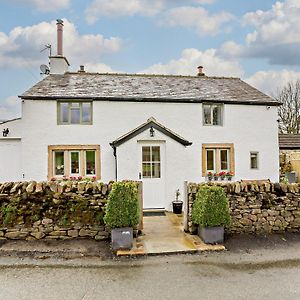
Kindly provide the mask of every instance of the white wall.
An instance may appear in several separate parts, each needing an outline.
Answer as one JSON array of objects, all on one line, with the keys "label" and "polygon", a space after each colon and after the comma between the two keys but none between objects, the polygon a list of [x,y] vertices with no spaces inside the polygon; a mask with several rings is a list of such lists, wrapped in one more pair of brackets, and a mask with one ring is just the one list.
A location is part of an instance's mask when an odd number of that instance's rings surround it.
[{"label": "white wall", "polygon": [[[115,171],[113,151],[109,143],[124,134],[143,123],[150,117],[154,117],[159,122],[193,143],[193,145],[186,148],[167,137],[160,137],[166,140],[168,168],[167,184],[171,194],[185,180],[198,182],[205,179],[201,177],[202,170],[201,159],[202,143],[234,143],[235,153],[235,180],[246,179],[264,179],[268,178],[274,181],[278,181],[279,174],[278,167],[278,154],[277,107],[272,107],[248,105],[224,105],[224,126],[220,127],[208,126],[202,126],[202,105],[189,103],[150,103],[94,101],[93,106],[93,125],[57,125],[57,110],[55,101],[32,101],[26,100],[23,104],[23,116],[20,130],[15,128],[16,135],[22,134],[22,165],[26,180],[45,180],[47,176],[47,146],[63,144],[99,144],[101,148],[101,181],[115,180]],[[135,152],[126,152],[131,155],[126,168],[126,161],[123,170],[119,170],[121,178],[136,179],[138,173],[135,169]],[[259,151],[259,170],[250,170],[250,151]],[[131,147],[136,141],[137,137],[126,145],[120,147],[117,151],[122,152],[124,147]],[[4,173],[0,172],[0,182]],[[0,129],[8,127],[5,123]]]}]

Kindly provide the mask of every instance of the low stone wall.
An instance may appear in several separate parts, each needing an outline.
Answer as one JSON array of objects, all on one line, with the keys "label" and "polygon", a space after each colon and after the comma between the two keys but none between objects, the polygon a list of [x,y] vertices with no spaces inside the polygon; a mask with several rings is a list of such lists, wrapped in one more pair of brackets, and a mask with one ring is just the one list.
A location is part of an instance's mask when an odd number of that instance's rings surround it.
[{"label": "low stone wall", "polygon": [[28,240],[41,239],[69,239],[81,237],[92,238],[98,240],[106,239],[109,235],[105,228],[103,220],[105,206],[112,187],[112,183],[106,184],[94,182],[77,181],[47,182],[26,182],[6,183],[0,184],[0,239],[24,239]]},{"label": "low stone wall", "polygon": [[[300,184],[294,184],[264,183],[257,184],[238,182],[220,183],[214,185],[222,186],[229,200],[231,217],[232,219],[231,225],[226,228],[226,232],[233,233],[253,233],[257,234],[288,231],[289,232],[300,232]],[[196,226],[192,224],[191,218],[192,206],[199,188],[202,184],[189,183],[187,186],[187,198],[188,202],[187,209],[187,227],[189,232],[195,233]]]}]

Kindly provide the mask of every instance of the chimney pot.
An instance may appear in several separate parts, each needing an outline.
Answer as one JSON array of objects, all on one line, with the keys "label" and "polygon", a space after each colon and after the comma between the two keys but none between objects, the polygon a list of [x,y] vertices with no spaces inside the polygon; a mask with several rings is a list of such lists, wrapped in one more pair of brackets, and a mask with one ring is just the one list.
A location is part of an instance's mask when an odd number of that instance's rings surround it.
[{"label": "chimney pot", "polygon": [[203,66],[198,66],[197,70],[198,68],[198,74],[196,75],[201,76],[205,76],[205,73],[203,71]]},{"label": "chimney pot", "polygon": [[57,19],[57,24],[56,22],[57,28],[57,56],[63,56],[63,20],[59,19]]},{"label": "chimney pot", "polygon": [[80,68],[78,72],[85,72],[85,70],[84,65],[80,65]]}]

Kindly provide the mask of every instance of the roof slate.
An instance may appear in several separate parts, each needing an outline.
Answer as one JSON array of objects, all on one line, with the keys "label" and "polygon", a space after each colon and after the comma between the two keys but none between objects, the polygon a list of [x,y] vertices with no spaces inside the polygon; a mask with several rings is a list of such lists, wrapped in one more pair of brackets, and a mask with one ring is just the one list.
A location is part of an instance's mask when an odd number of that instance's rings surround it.
[{"label": "roof slate", "polygon": [[283,150],[286,149],[286,150],[291,149],[300,149],[300,134],[279,134],[279,148]]},{"label": "roof slate", "polygon": [[20,96],[22,99],[65,99],[70,98],[104,100],[131,101],[172,102],[220,102],[238,104],[242,103],[249,104],[261,104],[278,105],[278,102],[254,88],[238,78],[211,77],[201,76],[150,75],[142,74],[116,74],[110,73],[106,74],[96,73],[66,73],[63,75],[49,75]]}]

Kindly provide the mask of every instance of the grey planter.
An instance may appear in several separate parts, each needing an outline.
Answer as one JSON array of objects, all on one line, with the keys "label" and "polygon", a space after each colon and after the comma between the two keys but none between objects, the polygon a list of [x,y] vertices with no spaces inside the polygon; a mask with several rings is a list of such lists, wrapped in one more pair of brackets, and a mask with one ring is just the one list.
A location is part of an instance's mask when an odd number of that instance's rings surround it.
[{"label": "grey planter", "polygon": [[112,247],[113,250],[122,250],[131,249],[133,246],[133,228],[131,227],[125,227],[123,228],[118,228],[112,229],[111,233]]},{"label": "grey planter", "polygon": [[212,227],[200,227],[199,225],[198,230],[198,234],[204,242],[208,244],[212,244],[223,243],[224,241],[224,226]]}]

